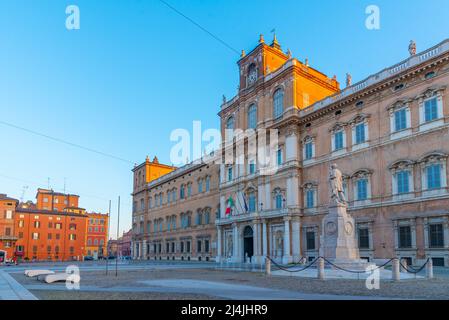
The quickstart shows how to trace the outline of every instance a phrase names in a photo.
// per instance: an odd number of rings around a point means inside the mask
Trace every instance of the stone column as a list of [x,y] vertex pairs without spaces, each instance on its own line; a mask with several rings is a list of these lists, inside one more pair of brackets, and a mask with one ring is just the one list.
[[265,190],[265,197],[264,210],[270,210],[271,208],[271,185],[270,183],[266,183],[264,188]]
[[412,248],[415,249],[417,248],[416,237],[416,223],[415,219],[411,219],[412,222],[411,227],[411,234]]
[[[131,255],[132,259],[135,259],[135,256],[134,243],[135,245],[134,241],[131,241],[131,249],[130,247],[131,251]],[[119,249],[117,246],[117,255],[118,253],[118,249]]]
[[443,224],[443,229],[444,243],[444,247],[447,249],[449,249],[449,223],[446,217],[446,221]]
[[424,241],[424,248],[427,249],[429,248],[429,229],[428,220],[429,219],[425,218],[423,220]]
[[263,220],[262,223],[262,253],[263,257],[266,257],[268,254],[268,250],[267,233],[267,224],[266,220]]
[[252,262],[257,264],[261,263],[261,246],[260,229],[260,225],[258,221],[254,221],[253,224],[253,233],[254,239],[253,237],[254,255],[253,260]]
[[260,204],[263,203],[263,210],[267,209],[266,208],[265,205],[266,203],[265,196],[266,198],[264,186],[263,184],[259,184],[258,187],[258,199],[257,208],[257,212],[259,212],[261,208],[260,209]]
[[220,219],[225,217],[226,205],[226,203],[225,196],[221,196],[220,199],[220,217],[216,217]]
[[217,226],[217,251],[216,262],[221,262],[222,252],[222,228],[221,226]]
[[220,184],[224,183],[225,181],[225,166],[224,164],[220,164],[219,176],[220,180]]
[[300,242],[300,219],[299,217],[295,217],[292,221],[292,248],[293,262],[299,262],[301,256],[300,247],[301,249]]
[[296,174],[292,174],[291,176],[287,178],[287,207],[295,206],[299,206],[299,186],[298,177]]
[[287,133],[285,146],[286,144],[286,162],[293,161],[297,160],[298,156],[298,139],[296,133],[293,128],[288,130],[290,131]]
[[143,252],[142,259],[145,259],[143,260],[147,259],[147,253],[148,255],[147,248],[147,241],[145,240],[143,240],[142,245],[142,250]]
[[232,260],[235,262],[240,262],[239,243],[238,226],[235,222],[233,225],[233,255]]
[[283,242],[284,247],[283,249],[284,253],[282,259],[282,263],[285,264],[292,262],[292,258],[290,252],[290,217],[284,217],[284,244]]

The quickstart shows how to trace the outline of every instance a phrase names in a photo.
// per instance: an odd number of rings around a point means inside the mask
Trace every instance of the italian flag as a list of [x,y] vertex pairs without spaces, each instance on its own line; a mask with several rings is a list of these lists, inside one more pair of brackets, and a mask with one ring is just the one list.
[[231,215],[232,211],[232,208],[235,206],[232,197],[229,197],[227,206],[225,214],[227,215],[225,216],[227,216]]

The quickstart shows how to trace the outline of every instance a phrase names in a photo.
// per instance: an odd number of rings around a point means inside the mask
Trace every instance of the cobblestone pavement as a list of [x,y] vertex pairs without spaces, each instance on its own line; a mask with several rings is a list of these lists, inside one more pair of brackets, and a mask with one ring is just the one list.
[[[133,269],[120,270],[116,278],[113,271],[106,277],[104,271],[90,271],[81,269],[81,288],[86,287],[93,291],[97,288],[106,289],[110,292],[127,288],[128,292],[136,291],[156,290],[156,284],[147,281],[180,279],[184,280],[197,280],[197,283],[206,281],[217,282],[227,284],[241,285],[287,291],[300,294],[319,294],[344,298],[350,297],[375,298],[418,299],[449,299],[449,279],[444,277],[431,280],[411,280],[395,282],[385,280],[381,281],[379,290],[367,290],[364,280],[354,280],[340,279],[321,281],[316,279],[281,276],[274,276],[268,277],[261,273],[257,273],[236,271],[216,270],[212,268],[186,268],[158,265],[157,267],[149,266],[143,269]],[[32,279],[28,279],[18,273],[11,274],[26,287],[36,291],[34,286],[42,284]],[[175,288],[168,290],[166,285],[161,287],[159,282],[159,293],[168,292],[172,294],[180,293],[185,294],[197,294],[195,290]],[[55,288],[59,285],[45,285],[45,288]],[[207,293],[210,298],[218,298],[215,296],[211,296]],[[311,299],[321,299],[317,296]]]

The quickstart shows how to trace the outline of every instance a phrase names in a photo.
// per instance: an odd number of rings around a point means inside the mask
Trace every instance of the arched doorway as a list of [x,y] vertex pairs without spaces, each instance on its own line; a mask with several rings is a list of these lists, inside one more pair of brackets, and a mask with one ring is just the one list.
[[246,226],[244,229],[243,234],[244,249],[243,254],[244,252],[244,257],[246,260],[246,257],[250,258],[252,257],[254,253],[253,248],[253,230],[250,226]]

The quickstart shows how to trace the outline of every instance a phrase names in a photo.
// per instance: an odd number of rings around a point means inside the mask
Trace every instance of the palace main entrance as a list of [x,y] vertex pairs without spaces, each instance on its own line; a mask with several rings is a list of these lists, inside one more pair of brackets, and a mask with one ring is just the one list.
[[244,247],[244,252],[243,250],[244,255],[244,259],[248,258],[252,258],[252,257],[254,254],[254,247],[253,242],[254,244],[253,235],[253,230],[250,226],[246,226],[244,229],[243,233]]

